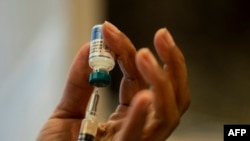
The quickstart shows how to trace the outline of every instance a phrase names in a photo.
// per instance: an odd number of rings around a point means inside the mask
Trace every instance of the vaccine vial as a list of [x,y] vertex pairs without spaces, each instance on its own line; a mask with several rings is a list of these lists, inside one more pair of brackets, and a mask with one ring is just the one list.
[[100,24],[101,25],[96,25],[92,28],[90,45],[89,60],[89,65],[92,69],[94,71],[90,74],[89,79],[89,83],[94,86],[99,87],[105,87],[109,86],[111,82],[111,78],[109,74],[110,71],[114,68],[115,64],[114,58],[114,54],[105,44],[105,42],[103,38],[102,29],[102,25]]

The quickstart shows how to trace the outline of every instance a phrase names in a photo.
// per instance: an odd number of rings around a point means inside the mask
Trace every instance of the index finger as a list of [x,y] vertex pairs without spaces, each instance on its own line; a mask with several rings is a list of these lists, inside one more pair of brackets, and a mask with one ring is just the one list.
[[136,50],[134,46],[127,36],[120,31],[120,30],[110,23],[106,21],[103,25],[103,33],[105,42],[108,47],[115,53],[117,61],[123,74],[123,77],[120,88],[120,104],[127,105],[129,105],[136,92],[142,88],[143,87],[145,87],[145,83],[137,69],[135,64],[135,60]]

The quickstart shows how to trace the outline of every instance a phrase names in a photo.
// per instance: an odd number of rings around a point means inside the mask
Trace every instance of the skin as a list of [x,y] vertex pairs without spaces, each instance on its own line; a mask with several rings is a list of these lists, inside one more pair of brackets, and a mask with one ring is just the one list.
[[[160,59],[165,64],[162,67],[158,64],[154,56],[147,48],[143,48],[137,51],[127,36],[120,31],[113,25],[106,21],[103,25],[103,33],[105,41],[111,50],[115,53],[117,61],[123,73],[123,77],[120,86],[119,104],[114,112],[110,117],[106,123],[100,123],[98,129],[96,140],[101,141],[162,141],[168,138],[180,122],[180,118],[187,109],[190,102],[190,97],[187,82],[187,71],[184,57],[166,28],[159,29],[156,33],[154,39],[154,46]],[[87,104],[94,87],[88,84],[88,78],[91,71],[88,64],[89,43],[86,43],[79,51],[75,58],[71,68],[62,98],[55,110],[42,129],[37,137],[37,141],[77,141],[82,119],[84,118]]]

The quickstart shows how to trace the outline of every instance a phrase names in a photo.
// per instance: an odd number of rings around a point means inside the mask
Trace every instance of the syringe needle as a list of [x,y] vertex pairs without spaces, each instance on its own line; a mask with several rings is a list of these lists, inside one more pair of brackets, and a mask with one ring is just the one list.
[[85,118],[82,121],[82,123],[79,136],[78,139],[78,141],[94,141],[95,136],[97,131],[98,123],[96,117],[97,108],[99,100],[98,88],[95,88],[95,89],[92,95],[88,110],[87,110]]

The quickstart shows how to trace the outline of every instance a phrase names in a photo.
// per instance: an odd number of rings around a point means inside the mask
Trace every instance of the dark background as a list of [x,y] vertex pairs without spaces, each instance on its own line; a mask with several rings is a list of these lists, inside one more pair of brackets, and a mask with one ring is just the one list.
[[[156,30],[162,27],[167,27],[174,37],[175,41],[182,51],[186,59],[189,76],[189,83],[192,99],[192,103],[188,112],[202,114],[215,117],[215,120],[221,120],[222,123],[250,123],[250,57],[250,5],[248,0],[211,0],[207,1],[191,0],[128,0],[124,1],[112,0],[108,0],[108,20],[114,24],[127,35],[138,49],[142,47],[149,47],[154,53],[153,42],[153,37]],[[116,93],[113,97],[117,99],[118,85],[122,75],[117,66],[112,72],[113,83],[111,87]]]

